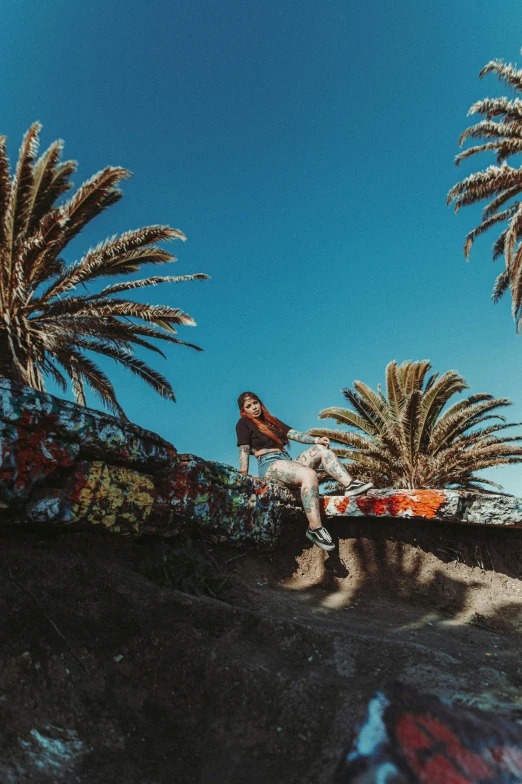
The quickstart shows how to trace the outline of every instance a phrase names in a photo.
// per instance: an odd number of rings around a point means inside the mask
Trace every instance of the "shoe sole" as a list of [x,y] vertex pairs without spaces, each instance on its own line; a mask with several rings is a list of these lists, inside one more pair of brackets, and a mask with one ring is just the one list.
[[306,536],[313,544],[317,546],[321,549],[328,551],[335,549],[335,545],[333,543],[330,545],[322,544],[318,543],[307,531]]
[[356,490],[350,492],[350,491],[345,492],[345,497],[355,497],[359,495],[363,494],[372,488],[373,488],[373,483],[367,483],[367,484],[360,488]]

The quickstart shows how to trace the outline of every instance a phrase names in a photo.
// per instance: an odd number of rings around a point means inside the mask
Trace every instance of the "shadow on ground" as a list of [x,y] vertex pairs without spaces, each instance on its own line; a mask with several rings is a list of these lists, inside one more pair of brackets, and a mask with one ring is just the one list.
[[329,521],[328,527],[339,546],[334,552],[326,553],[310,545],[301,533],[294,529],[287,531],[276,552],[258,560],[252,573],[252,561],[247,559],[244,570],[238,560],[239,572],[252,579],[257,569],[270,581],[292,590],[308,592],[321,588],[329,591],[331,608],[353,604],[362,598],[389,599],[393,597],[422,612],[424,608],[439,612],[445,619],[451,618],[492,629],[518,631],[522,625],[522,531],[515,529],[494,529],[416,521],[352,519]]
[[[491,532],[414,522],[338,521],[329,527],[339,542],[339,551],[328,556],[307,544],[301,529],[289,528],[276,552],[268,553],[199,544],[200,552],[214,564],[219,585],[225,582],[219,599],[192,596],[161,587],[140,573],[144,560],[163,557],[165,544],[154,540],[128,541],[102,535],[64,534],[49,538],[32,532],[6,532],[1,536],[0,575],[0,780],[6,784],[70,784],[197,784],[330,784],[340,755],[369,698],[382,683],[396,679],[461,703],[482,707],[516,718],[522,715],[520,697],[522,674],[518,661],[521,596],[519,585],[521,538],[518,531]],[[494,555],[497,572],[488,568],[486,547]]]

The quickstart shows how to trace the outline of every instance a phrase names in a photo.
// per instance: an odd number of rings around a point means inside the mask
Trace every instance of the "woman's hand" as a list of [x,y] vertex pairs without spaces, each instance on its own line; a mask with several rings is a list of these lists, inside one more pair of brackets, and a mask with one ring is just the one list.
[[328,449],[330,445],[330,441],[329,438],[325,437],[317,437],[316,439],[316,443],[318,444],[325,445]]

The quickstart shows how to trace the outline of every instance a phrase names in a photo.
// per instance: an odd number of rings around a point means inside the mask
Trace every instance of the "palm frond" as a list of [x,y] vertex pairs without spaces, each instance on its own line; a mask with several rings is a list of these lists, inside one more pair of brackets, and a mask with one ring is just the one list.
[[388,404],[396,419],[399,420],[401,409],[403,405],[406,393],[400,381],[396,361],[390,362],[386,368],[386,393],[388,400]]
[[422,402],[422,393],[418,390],[414,390],[404,402],[400,415],[400,421],[406,458],[410,466],[414,466],[418,449],[417,440],[417,435]]
[[[493,245],[493,259],[505,256],[506,271],[497,278],[492,295],[495,303],[509,288],[511,292],[512,314],[518,330],[521,324],[522,304],[522,255],[518,252],[522,237],[522,207],[518,201],[500,210],[522,192],[522,167],[513,168],[506,162],[513,156],[518,156],[522,151],[522,102],[518,94],[515,99],[509,100],[505,97],[481,100],[472,105],[468,114],[479,114],[484,119],[464,130],[459,139],[460,147],[469,139],[478,140],[482,143],[463,150],[455,159],[457,165],[463,160],[481,152],[495,153],[497,163],[480,172],[473,173],[451,188],[446,203],[454,205],[455,213],[462,207],[485,201],[490,202],[483,208],[483,218],[481,224],[468,233],[464,247],[464,256],[468,258],[475,238],[495,226],[506,221],[507,225]],[[487,74],[493,74],[520,93],[522,89],[522,72],[513,65],[498,59],[489,62],[480,73],[481,78]]]
[[[468,260],[472,246],[476,238],[484,233],[494,225],[509,219],[516,213],[519,207],[518,201],[516,204],[499,213],[496,214],[485,220],[467,235],[464,247],[464,257]],[[509,230],[509,227],[504,236],[504,240]],[[503,244],[502,253],[504,250],[504,242]]]
[[186,239],[179,230],[165,226],[155,225],[113,237],[92,249],[81,259],[66,269],[63,275],[59,277],[41,298],[46,301],[76,287],[80,283],[92,280],[101,276],[126,274],[138,271],[140,267],[146,264],[161,264],[176,260],[174,256],[165,250],[154,245],[155,242],[173,239]]
[[8,218],[6,229],[8,241],[12,247],[19,234],[25,230],[30,217],[31,199],[31,193],[34,183],[33,164],[38,153],[39,135],[41,128],[40,123],[34,123],[26,133],[23,139],[19,157],[11,189],[11,197],[7,212]]
[[342,424],[352,426],[363,431],[368,435],[375,437],[379,432],[371,420],[366,417],[347,409],[336,407],[331,407],[320,412],[318,416],[320,419],[331,418],[335,420],[338,424]]
[[58,198],[67,192],[73,187],[69,177],[76,171],[77,165],[75,161],[67,161],[60,164],[60,158],[63,148],[63,142],[59,140],[50,145],[34,166],[34,185],[31,200],[31,214],[27,229],[28,236],[37,230],[42,219],[53,207]]
[[5,136],[0,136],[0,248],[3,248],[6,239],[7,229],[6,222],[11,189],[11,184],[8,159],[6,146],[7,140]]
[[62,251],[87,223],[121,198],[120,183],[131,174],[121,167],[107,167],[89,179],[60,206],[55,202],[72,188],[70,179],[77,166],[73,161],[60,162],[63,143],[57,140],[37,159],[40,124],[35,123],[25,135],[14,175],[10,176],[5,138],[0,136],[0,357],[0,373],[41,390],[45,389],[45,375],[50,376],[63,390],[69,377],[77,401],[85,405],[85,392],[88,387],[115,413],[124,416],[109,379],[84,352],[92,352],[112,359],[140,378],[166,399],[175,400],[171,384],[163,375],[134,355],[134,350],[143,349],[164,356],[156,341],[187,346],[200,351],[200,347],[177,338],[177,326],[195,326],[195,320],[180,308],[135,302],[114,295],[164,283],[177,283],[208,279],[206,274],[150,276],[142,279],[111,282],[100,292],[91,294],[79,288],[101,277],[122,277],[139,270],[146,264],[163,264],[176,260],[173,255],[154,243],[186,238],[182,231],[163,225],[154,225],[129,231],[101,242],[71,266],[63,260]]
[[504,81],[510,86],[519,91],[522,90],[522,71],[518,69],[510,63],[506,64],[503,60],[497,59],[488,62],[482,69],[479,74],[479,77],[482,78],[486,75],[492,73],[496,75],[500,81]]
[[499,166],[491,165],[485,171],[472,174],[450,189],[447,199],[448,204],[454,203],[455,214],[463,206],[471,205],[505,191],[510,188],[517,186],[517,193],[522,190],[522,184],[520,180],[520,171],[511,167],[506,162]]
[[487,118],[487,120],[493,120],[497,117],[502,117],[504,122],[510,122],[516,126],[522,119],[522,101],[518,98],[511,100],[503,96],[491,99],[489,98],[479,100],[472,105],[468,111],[468,116],[479,114]]
[[431,368],[431,364],[429,360],[423,360],[418,362],[404,362],[399,369],[403,376],[403,383],[405,394],[408,395],[417,390],[421,390],[426,375]]
[[[390,363],[386,369],[388,397],[375,392],[361,382],[354,382],[354,390],[344,389],[343,394],[355,410],[333,407],[322,411],[319,418],[332,418],[339,424],[360,431],[317,428],[309,430],[311,435],[329,437],[336,455],[357,467],[353,473],[359,477],[372,479],[376,487],[438,488],[448,486],[466,488],[473,484],[479,487],[488,483],[475,475],[476,470],[522,460],[522,436],[506,436],[503,431],[520,423],[507,423],[497,411],[511,404],[506,398],[496,398],[487,393],[474,394],[447,407],[452,397],[469,387],[457,371],[448,371],[440,376],[437,372],[428,377],[432,364],[425,359],[423,362]],[[397,384],[402,389],[399,397]]]
[[86,404],[83,388],[84,380],[110,411],[124,419],[127,418],[117,400],[115,391],[108,377],[87,357],[70,345],[64,350],[56,351],[56,359],[75,383],[74,389],[78,403],[82,405]]
[[448,401],[453,395],[461,392],[468,387],[464,379],[455,371],[447,371],[431,385],[429,389],[425,390],[423,397],[419,416],[417,434],[417,448],[426,445],[426,440],[433,429],[434,425]]
[[202,273],[179,276],[158,276],[137,280],[114,284],[106,287],[100,292],[100,296],[107,296],[124,291],[151,286],[155,286],[164,283],[174,282],[177,283],[195,280],[206,280],[210,277]]

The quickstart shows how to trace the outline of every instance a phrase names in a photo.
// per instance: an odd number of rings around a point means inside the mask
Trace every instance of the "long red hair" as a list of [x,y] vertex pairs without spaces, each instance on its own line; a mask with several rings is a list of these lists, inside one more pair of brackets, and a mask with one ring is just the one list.
[[[286,444],[288,444],[288,440],[285,434],[282,422],[271,414],[257,395],[250,392],[244,392],[239,396],[238,401],[241,416],[248,419],[253,422],[262,433],[271,439],[283,450]],[[247,399],[253,399],[259,402],[261,409],[261,417],[254,417],[248,414],[244,409],[244,404]]]

